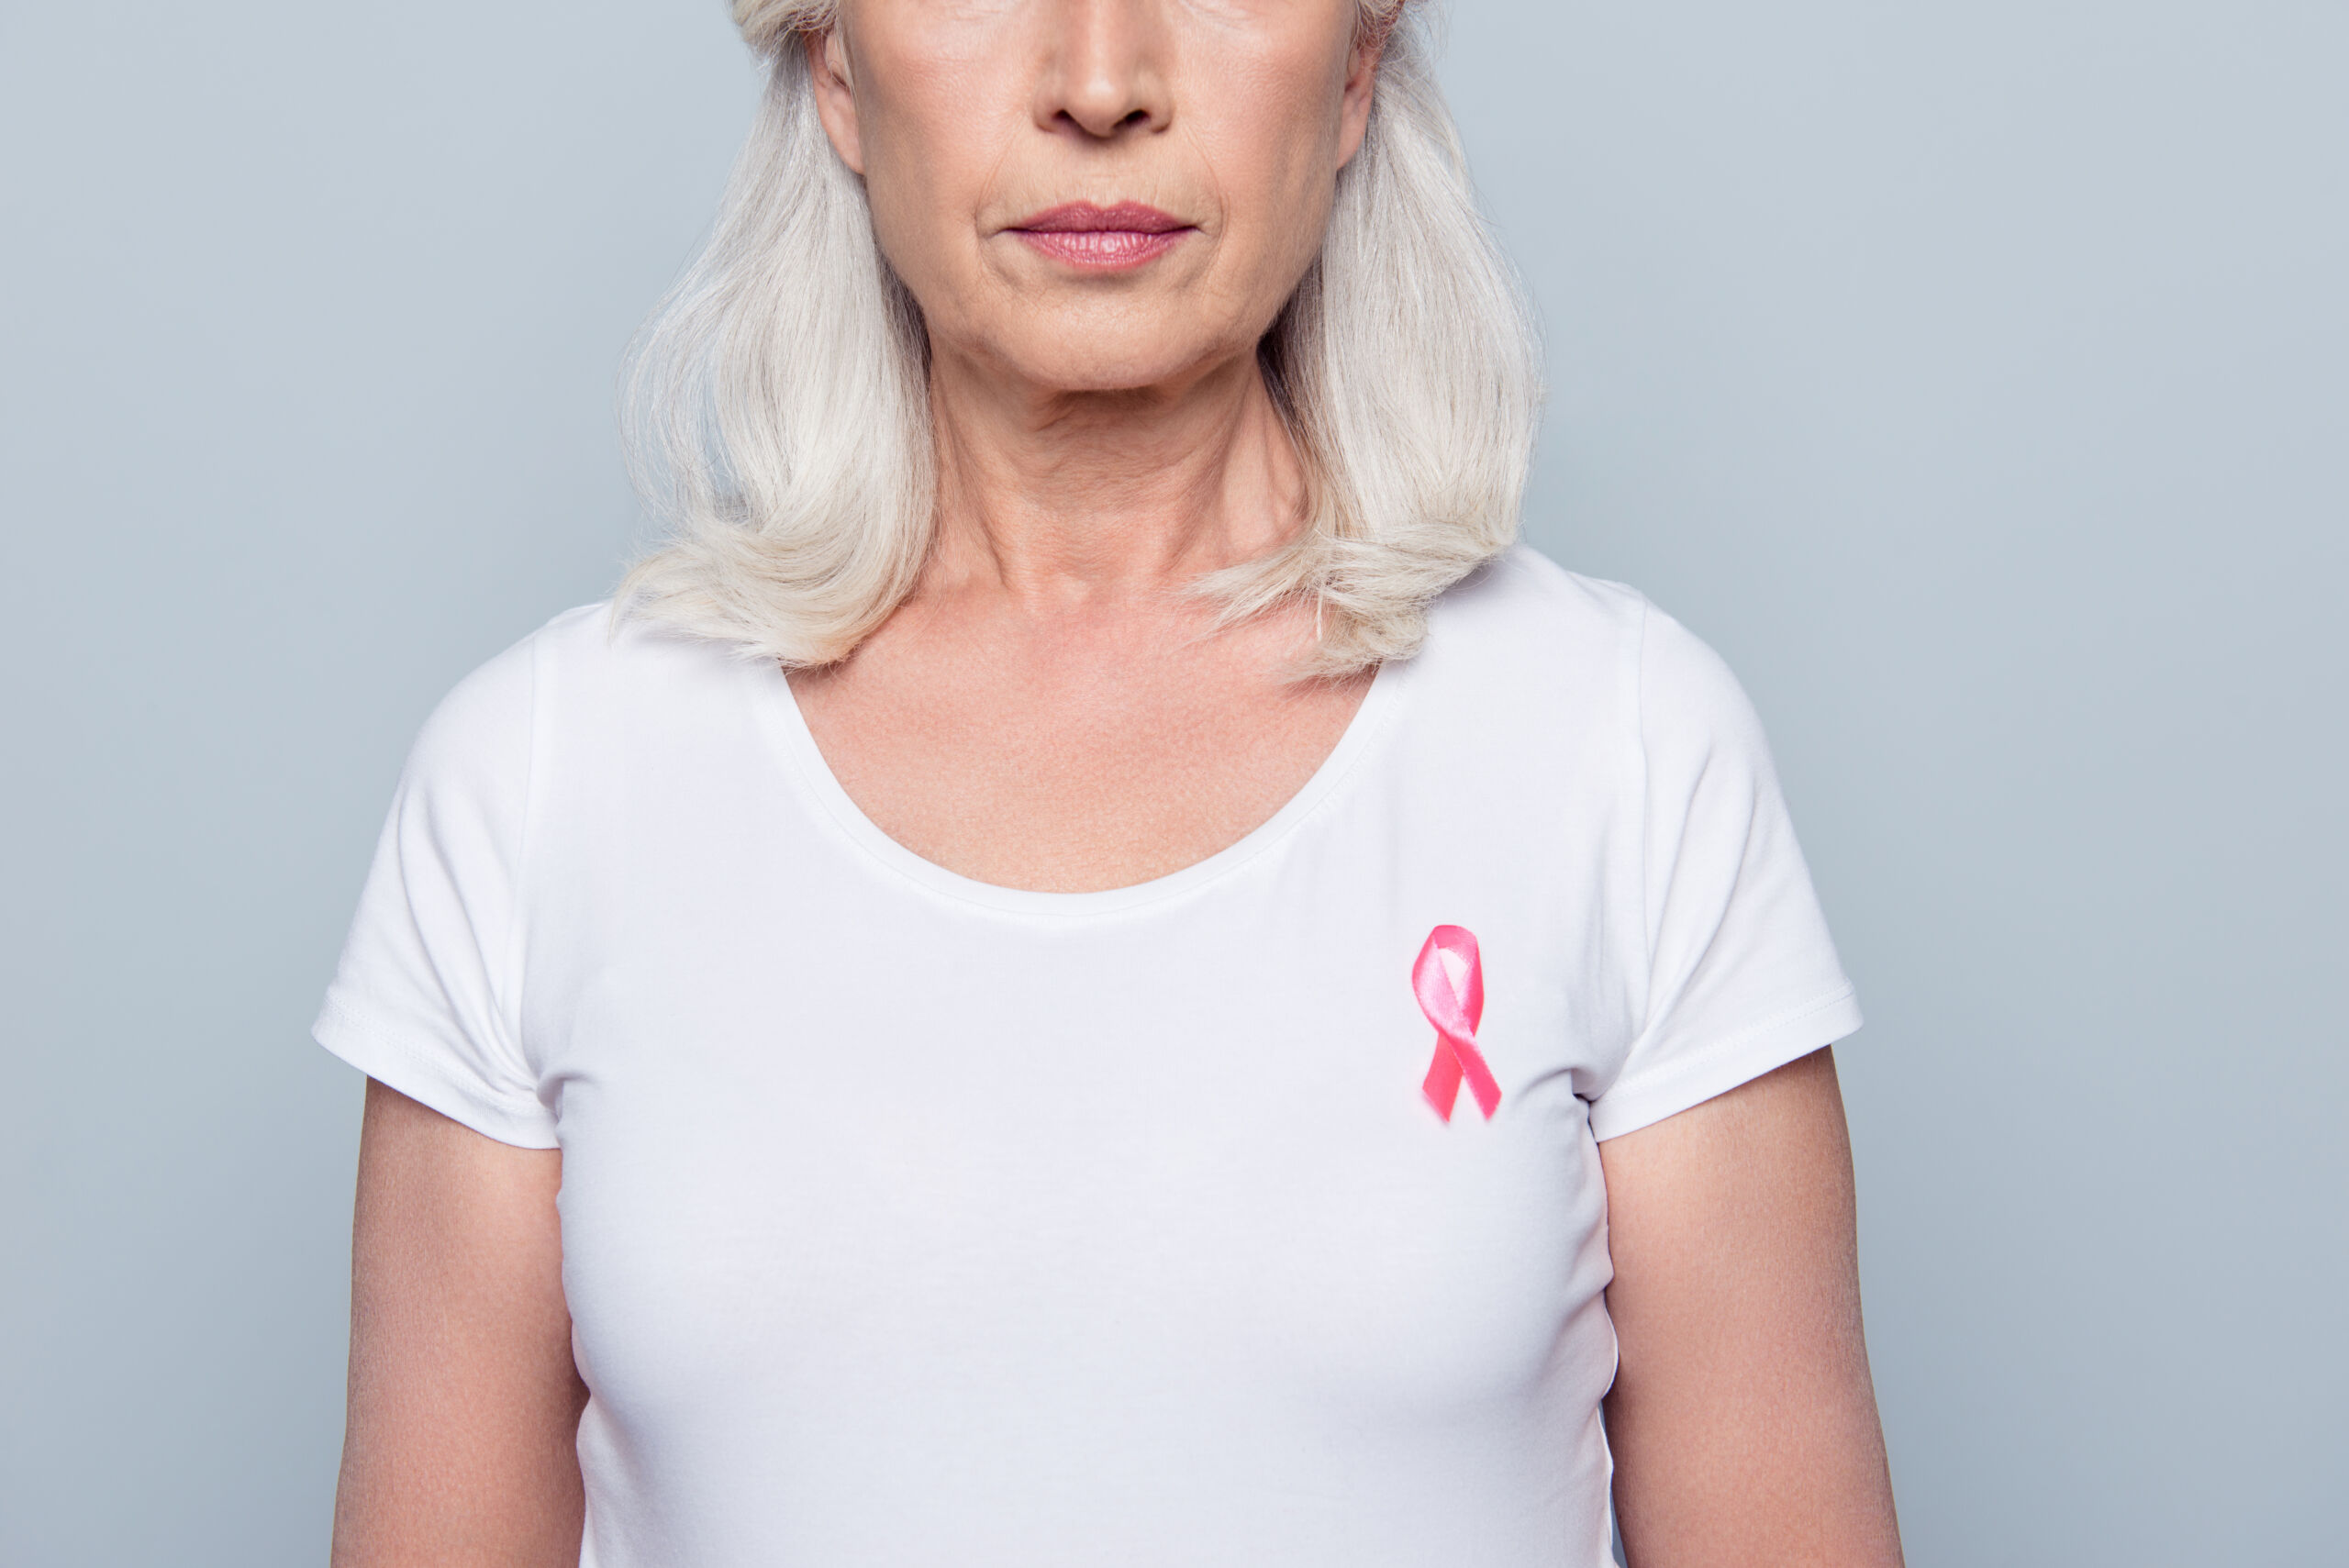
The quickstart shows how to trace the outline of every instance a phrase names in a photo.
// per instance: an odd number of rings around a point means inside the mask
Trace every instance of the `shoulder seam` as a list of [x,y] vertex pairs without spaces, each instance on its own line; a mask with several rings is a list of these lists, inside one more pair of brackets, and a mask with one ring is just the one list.
[[1631,815],[1635,826],[1637,921],[1633,949],[1639,956],[1638,996],[1639,1022],[1631,1037],[1636,1042],[1650,1026],[1656,960],[1653,913],[1651,906],[1652,855],[1650,764],[1645,722],[1646,631],[1652,607],[1645,596],[1627,589],[1634,612],[1629,630],[1631,753],[1635,784]]
[[[529,696],[525,718],[523,787],[513,847],[513,875],[506,944],[497,979],[505,991],[500,1005],[522,1064],[535,1074],[536,1067],[524,1034],[524,968],[526,950],[527,895],[530,884],[529,867],[541,776],[543,662],[546,627],[528,638]],[[582,613],[575,609],[555,618],[559,621]]]

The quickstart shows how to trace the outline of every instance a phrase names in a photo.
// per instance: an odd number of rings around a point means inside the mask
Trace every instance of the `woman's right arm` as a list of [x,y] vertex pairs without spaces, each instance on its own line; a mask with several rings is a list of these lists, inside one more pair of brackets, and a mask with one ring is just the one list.
[[555,1200],[562,1174],[559,1151],[515,1148],[484,1136],[371,1079],[367,1086],[356,1206],[348,1423],[334,1523],[333,1568],[576,1568],[584,1509],[574,1440],[586,1394],[573,1360]]

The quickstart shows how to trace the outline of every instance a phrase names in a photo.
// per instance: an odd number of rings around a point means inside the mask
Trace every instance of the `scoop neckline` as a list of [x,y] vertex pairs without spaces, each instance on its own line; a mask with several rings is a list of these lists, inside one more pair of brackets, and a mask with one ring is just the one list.
[[849,795],[820,751],[781,665],[759,666],[763,682],[759,708],[767,728],[790,765],[788,771],[800,788],[850,842],[884,868],[937,895],[1003,913],[1034,916],[1090,917],[1129,911],[1195,892],[1224,878],[1286,840],[1320,807],[1370,749],[1400,700],[1413,660],[1384,661],[1335,745],[1304,783],[1270,817],[1220,851],[1163,875],[1122,887],[1071,892],[1019,889],[967,877],[928,860],[887,835]]

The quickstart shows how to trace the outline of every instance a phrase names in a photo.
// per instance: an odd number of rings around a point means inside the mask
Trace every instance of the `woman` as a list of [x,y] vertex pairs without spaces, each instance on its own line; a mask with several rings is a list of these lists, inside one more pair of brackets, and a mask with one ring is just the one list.
[[1629,590],[1576,578],[1511,545],[1536,397],[1525,317],[1477,218],[1413,18],[1396,1],[740,0],[736,16],[774,79],[712,246],[647,335],[634,387],[640,449],[677,534],[606,610],[565,615],[463,683],[419,739],[318,1034],[370,1077],[357,1225],[351,1396],[335,1561],[355,1564],[1601,1564],[1610,1486],[1634,1563],[1893,1563],[1898,1552],[1857,1310],[1848,1152],[1827,1044],[1857,1025],[1748,706],[1718,660]]

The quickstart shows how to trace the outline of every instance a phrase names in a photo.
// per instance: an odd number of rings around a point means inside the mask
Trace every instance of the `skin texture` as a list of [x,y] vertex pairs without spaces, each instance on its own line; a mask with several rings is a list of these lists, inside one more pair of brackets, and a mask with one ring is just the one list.
[[1902,1562],[1892,1496],[1861,1323],[1850,1149],[1832,1057],[1825,1049],[1665,1120],[1600,1144],[1615,1278],[1607,1294],[1621,1362],[1604,1411],[1616,1464],[1615,1503],[1629,1561],[1638,1568],[1752,1568],[1759,1564],[1886,1568]]
[[573,1439],[587,1393],[573,1364],[555,1202],[562,1170],[559,1153],[499,1144],[372,1080],[368,1085],[354,1228],[353,1313],[348,1421],[331,1558],[335,1568],[533,1568],[578,1562],[584,1504]]
[[[1314,633],[1309,609],[1217,630],[1186,584],[1278,545],[1303,518],[1302,471],[1256,370],[1252,349],[1309,263],[1341,169],[1367,123],[1377,39],[1357,37],[1348,0],[849,0],[840,29],[810,45],[823,120],[841,158],[866,176],[879,239],[930,323],[941,484],[938,550],[911,599],[847,661],[792,677],[813,735],[844,789],[880,828],[925,858],[983,882],[1061,892],[1122,886],[1170,873],[1226,847],[1273,816],[1330,752],[1370,678],[1296,683],[1284,671]],[[1848,1147],[1825,1052],[1605,1147],[1623,1368],[1608,1409],[1619,1462],[1617,1502],[1639,1568],[1897,1564],[1899,1555],[1857,1312]],[[334,1551],[337,1568],[575,1564],[583,1513],[573,1442],[583,1400],[561,1288],[557,1154],[502,1146],[371,1083],[356,1223],[351,1412]],[[1147,267],[1108,274],[1059,261],[1019,237],[1017,221],[1068,201],[1148,203],[1192,229]]]

